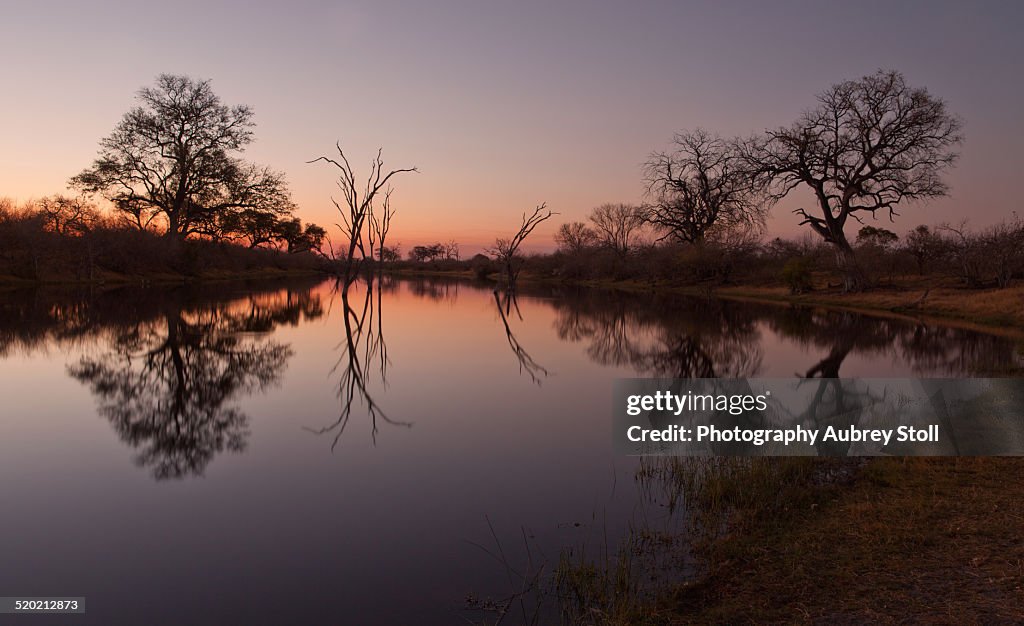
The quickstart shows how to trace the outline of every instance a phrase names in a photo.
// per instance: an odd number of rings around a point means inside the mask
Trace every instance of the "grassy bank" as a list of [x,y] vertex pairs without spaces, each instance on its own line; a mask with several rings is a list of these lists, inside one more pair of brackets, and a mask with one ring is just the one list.
[[669,538],[658,538],[653,545],[634,529],[614,558],[561,562],[557,571],[565,623],[603,626],[699,624],[807,623],[812,624],[911,623],[947,624],[1020,623],[1024,616],[1024,520],[1018,505],[1024,494],[1024,460],[1008,458],[913,458],[837,459],[807,458],[669,458],[645,460],[638,476],[641,486],[677,496],[672,505],[684,507],[686,519],[678,532],[685,537],[696,564],[696,575],[663,586],[652,598],[637,595],[650,563],[675,545]]
[[704,548],[710,564],[703,576],[670,592],[648,611],[652,621],[663,623],[903,623],[909,621],[932,623],[1018,623],[1024,616],[1024,522],[1018,506],[1024,494],[1024,461],[996,458],[916,459],[887,458],[870,461],[847,486],[794,484],[779,493],[787,495],[770,517],[759,516],[763,523],[742,523]]
[[836,287],[823,286],[807,293],[793,294],[786,288],[781,286],[746,284],[724,285],[707,287],[693,286],[679,286],[665,283],[629,281],[586,281],[586,285],[649,291],[670,291],[694,295],[786,303],[844,309],[876,315],[895,316],[924,321],[933,321],[960,326],[977,326],[993,332],[1005,332],[1008,326],[1017,331],[1024,331],[1024,285],[1017,285],[1002,289],[969,289],[958,286],[949,280],[901,277],[888,284],[864,291],[847,293]]
[[1003,328],[1009,326],[1024,330],[1024,286],[1016,286],[1003,289],[966,289],[922,281],[906,280],[901,284],[858,293],[843,293],[835,289],[795,295],[780,287],[732,286],[715,289],[714,293],[719,296],[790,302],[800,304],[836,307],[909,316],[917,319],[930,317],[938,320],[968,322],[987,327]]

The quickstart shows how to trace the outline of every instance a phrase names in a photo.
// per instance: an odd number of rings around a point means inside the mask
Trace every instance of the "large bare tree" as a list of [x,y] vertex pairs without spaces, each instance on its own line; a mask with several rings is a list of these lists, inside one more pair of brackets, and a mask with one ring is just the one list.
[[139,105],[127,112],[112,133],[101,141],[99,154],[93,165],[71,179],[72,186],[87,192],[104,194],[130,223],[143,230],[161,222],[169,239],[182,239],[194,232],[219,237],[233,213],[245,210],[262,212],[276,217],[290,213],[293,208],[283,174],[244,161],[237,157],[252,140],[252,110],[244,105],[229,107],[213,92],[209,81],[162,73],[154,86],[143,88],[138,94]]
[[768,208],[757,191],[747,163],[738,141],[725,139],[701,129],[676,133],[671,151],[652,153],[644,167],[648,200],[647,219],[666,234],[663,236],[685,243],[700,244],[713,226],[719,229],[762,227]]
[[946,103],[923,88],[910,87],[898,71],[880,71],[872,75],[836,84],[818,96],[818,106],[804,113],[794,125],[766,132],[766,137],[750,141],[748,155],[767,186],[768,200],[779,201],[799,186],[812,190],[817,206],[813,211],[796,209],[803,222],[836,248],[846,290],[858,290],[866,284],[844,229],[850,217],[861,222],[861,216],[884,211],[891,220],[899,203],[943,196],[948,192],[941,175],[957,160],[956,147],[962,142],[961,121],[947,110]]

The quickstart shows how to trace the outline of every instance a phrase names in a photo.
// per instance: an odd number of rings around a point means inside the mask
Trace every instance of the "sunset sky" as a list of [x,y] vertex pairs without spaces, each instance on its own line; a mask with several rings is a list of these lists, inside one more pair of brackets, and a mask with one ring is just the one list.
[[[791,122],[829,84],[888,68],[902,71],[910,84],[926,86],[964,119],[966,140],[958,167],[949,174],[952,196],[925,206],[907,206],[892,229],[902,233],[917,224],[969,219],[979,227],[1019,211],[1020,146],[1024,139],[1022,62],[1024,58],[1024,3],[1014,2],[745,2],[400,2],[378,1],[340,2],[17,2],[2,0],[0,15],[0,142],[0,194],[21,201],[66,190],[67,179],[91,163],[98,143],[133,104],[134,93],[164,71],[209,79],[226,104],[251,104],[258,128],[246,157],[286,172],[302,219],[333,225],[333,172],[326,166],[305,164],[341,141],[354,164],[366,164],[379,146],[389,167],[418,166],[422,172],[397,178],[393,201],[398,210],[392,237],[407,250],[414,244],[455,239],[470,253],[515,228],[522,212],[543,201],[561,215],[533,241],[534,249],[550,246],[550,234],[560,221],[581,219],[600,202],[640,202],[643,190],[640,166],[650,151],[666,148],[674,131],[700,126],[724,135],[747,134]],[[769,231],[785,236],[800,232],[791,210],[805,203],[798,196],[776,207]]]

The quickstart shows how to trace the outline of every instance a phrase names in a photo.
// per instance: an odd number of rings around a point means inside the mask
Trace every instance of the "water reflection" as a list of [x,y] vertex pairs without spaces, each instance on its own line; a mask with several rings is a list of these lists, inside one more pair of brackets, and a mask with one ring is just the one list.
[[[464,282],[443,279],[419,278],[406,281],[410,292],[416,296],[439,302],[447,302],[454,303],[458,298],[460,288]],[[395,281],[388,277],[376,277],[379,284],[390,283],[391,287],[395,288]]]
[[568,292],[554,303],[559,314],[555,325],[560,338],[572,341],[583,341],[588,344],[587,354],[598,363],[631,367],[638,375],[677,378],[745,377],[756,375],[760,371],[763,355],[755,312],[730,302],[695,298],[661,299],[625,294],[609,297],[608,292]]
[[548,376],[548,370],[534,360],[517,338],[510,325],[509,318],[514,311],[520,321],[524,319],[520,309],[516,293],[507,291],[500,292],[496,289],[493,293],[496,308],[503,326],[509,346],[518,361],[520,374],[526,372],[531,378],[533,382],[540,385],[542,377]]
[[[0,302],[0,357],[74,347],[84,353],[67,364],[67,374],[90,388],[98,410],[126,445],[136,450],[136,461],[159,479],[199,475],[220,452],[245,450],[250,420],[238,407],[239,400],[278,382],[292,355],[292,348],[272,337],[276,329],[329,315],[338,357],[330,378],[339,398],[338,412],[310,430],[330,436],[334,448],[354,415],[368,419],[375,442],[379,425],[411,426],[382,409],[391,363],[386,339],[385,306],[412,307],[443,303],[456,315],[480,316],[459,300],[486,303],[498,313],[496,333],[502,333],[523,374],[538,384],[549,372],[523,344],[519,335],[551,317],[558,341],[530,345],[530,349],[576,355],[580,344],[587,360],[637,376],[685,379],[792,375],[797,378],[829,379],[850,374],[847,362],[871,363],[873,375],[966,376],[1019,374],[1024,359],[1016,341],[969,330],[921,324],[906,320],[872,318],[849,312],[680,296],[524,286],[516,298],[469,281],[412,280],[375,277],[348,291],[311,281],[186,288],[8,292]],[[867,401],[822,383],[822,402],[804,417],[815,424],[829,421],[823,415],[849,413]],[[461,346],[458,323],[451,324],[452,354],[425,358],[470,359],[476,346]],[[420,304],[401,299],[410,293]]]
[[737,378],[764,375],[766,352],[782,344],[796,345],[815,355],[794,376],[832,378],[842,375],[841,367],[851,354],[884,363],[901,362],[919,376],[1007,375],[1021,371],[1023,360],[1016,341],[960,328],[932,326],[901,319],[874,318],[850,312],[682,296],[615,293],[591,290],[564,290],[549,302],[557,310],[556,331],[562,340],[586,343],[586,354],[600,364],[630,367],[638,375],[674,378]]
[[338,417],[331,423],[318,429],[306,428],[319,434],[333,434],[331,449],[335,449],[348,424],[355,406],[364,406],[371,423],[371,438],[375,444],[379,422],[397,426],[411,427],[411,423],[389,418],[375,398],[370,386],[376,376],[383,388],[387,386],[387,373],[390,362],[384,333],[383,310],[383,293],[395,291],[395,282],[391,277],[368,276],[363,284],[346,287],[340,280],[333,283],[332,298],[341,304],[342,336],[338,346],[340,355],[331,373],[338,376],[338,395],[340,406]]
[[[32,324],[14,326],[5,336],[4,348],[34,346],[47,337],[58,344],[88,337],[87,353],[67,366],[68,375],[88,386],[97,400],[97,413],[109,421],[121,440],[136,451],[135,461],[159,480],[200,475],[218,453],[244,451],[249,434],[249,418],[232,403],[277,382],[293,351],[269,336],[278,325],[292,325],[324,315],[320,299],[308,288],[250,292],[243,298],[227,299],[183,289],[162,291],[125,289],[95,294],[84,293],[38,308],[38,294],[23,294],[21,311],[31,313]],[[5,311],[18,310],[17,306],[6,306]]]
[[[962,376],[1019,373],[1023,360],[1018,341],[976,332],[813,309],[676,296],[520,285],[515,301],[496,298],[488,284],[374,279],[343,292],[324,280],[178,288],[9,292],[0,297],[0,350],[4,387],[0,479],[18,505],[2,516],[2,535],[18,538],[2,547],[20,567],[0,569],[0,584],[28,589],[85,584],[82,595],[132,604],[131,623],[151,623],[159,589],[179,588],[186,604],[167,622],[260,621],[262,615],[295,614],[301,623],[451,623],[468,592],[485,600],[522,592],[467,539],[496,552],[499,545],[518,572],[552,572],[563,547],[582,546],[576,563],[616,556],[619,546],[647,552],[631,560],[645,577],[658,572],[656,559],[670,557],[679,522],[640,496],[636,460],[616,455],[607,434],[608,388],[613,377],[785,376],[816,395],[798,406],[796,419],[824,425],[845,414],[862,415],[880,404],[827,376]],[[206,472],[212,480],[153,485],[147,478],[191,477]],[[111,450],[128,450],[144,468],[134,468]],[[966,450],[985,433],[957,433]],[[282,600],[299,594],[314,599],[297,607]],[[264,397],[246,397],[278,382],[282,385]],[[138,563],[161,563],[140,579]],[[90,620],[114,622],[100,607]],[[379,427],[379,446],[363,433]],[[416,420],[416,430],[386,426]],[[328,452],[343,437],[345,455]]]

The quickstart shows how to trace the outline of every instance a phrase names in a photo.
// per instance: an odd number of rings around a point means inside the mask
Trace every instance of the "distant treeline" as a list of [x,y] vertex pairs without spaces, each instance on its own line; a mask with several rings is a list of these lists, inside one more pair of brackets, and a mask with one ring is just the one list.
[[200,277],[231,274],[325,269],[326,261],[314,251],[320,241],[309,241],[305,230],[296,217],[290,228],[281,229],[270,243],[274,248],[254,247],[235,232],[231,238],[196,237],[187,239],[173,239],[149,230],[141,230],[126,223],[117,216],[100,212],[95,204],[85,199],[60,196],[55,196],[18,205],[7,199],[0,199],[0,277],[32,281],[99,281],[111,279]]
[[[833,246],[808,233],[799,239],[763,239],[749,231],[734,231],[694,244],[659,239],[658,232],[640,218],[641,209],[624,205],[606,205],[595,210],[587,221],[563,224],[556,235],[557,249],[554,253],[527,256],[522,259],[524,273],[537,277],[575,281],[638,281],[681,286],[741,284],[784,285],[796,294],[828,286],[841,287],[843,272]],[[965,223],[918,226],[901,237],[888,229],[867,225],[858,229],[853,247],[857,262],[873,285],[892,284],[897,277],[913,275],[956,278],[966,288],[1005,288],[1015,280],[1024,279],[1024,221],[1015,215],[1010,219],[984,229],[970,230]],[[481,279],[502,272],[500,264],[484,253],[465,260],[442,254],[426,257],[412,252],[408,260],[392,262],[391,267],[405,270],[470,271]],[[453,244],[436,244],[440,248],[453,249]]]

